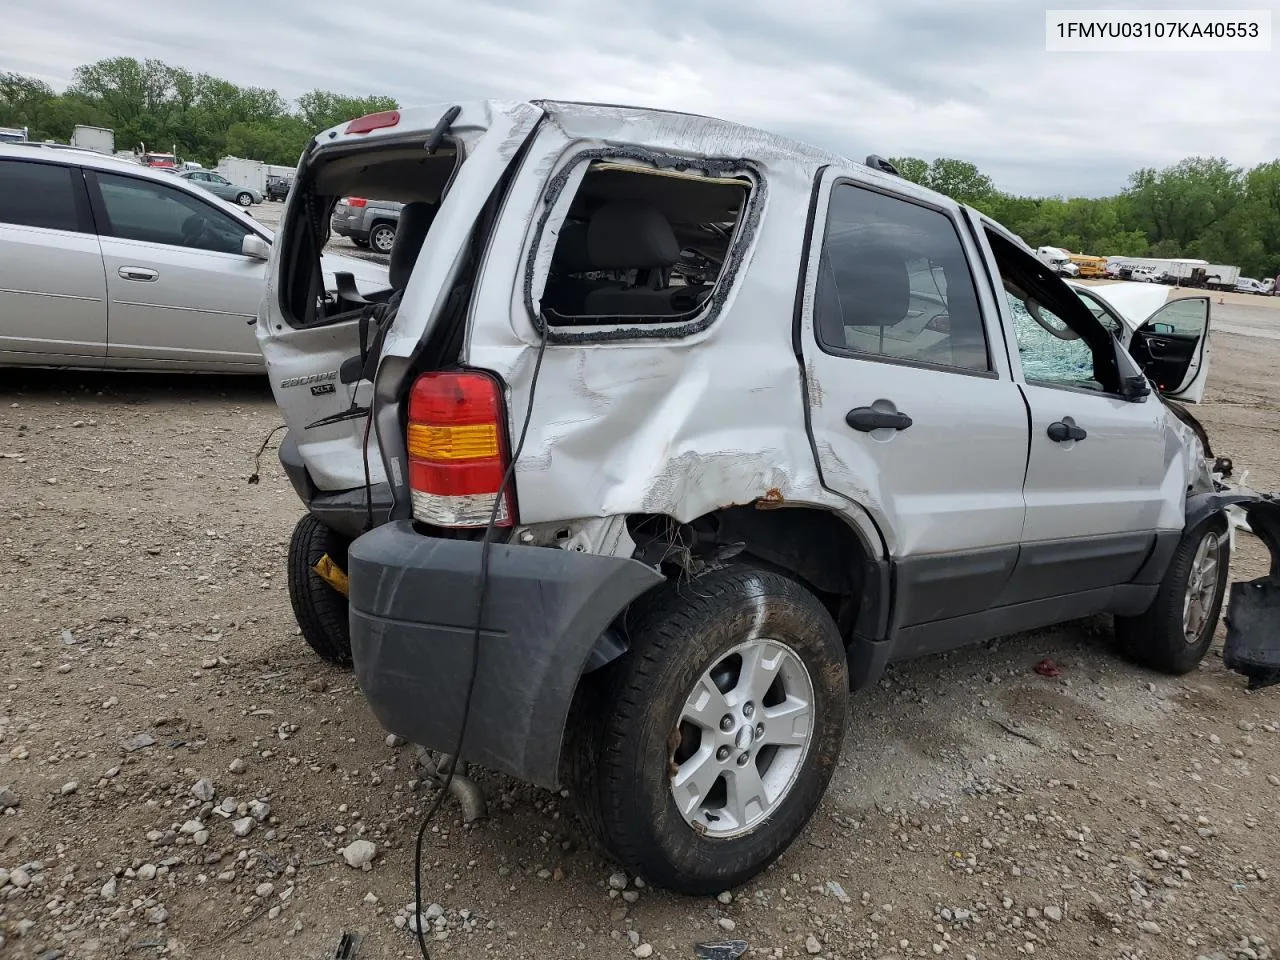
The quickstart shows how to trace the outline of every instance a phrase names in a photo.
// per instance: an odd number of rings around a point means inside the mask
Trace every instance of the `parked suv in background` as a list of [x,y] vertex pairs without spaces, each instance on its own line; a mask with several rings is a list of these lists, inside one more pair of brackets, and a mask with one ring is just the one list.
[[[1114,615],[1117,641],[1139,663],[1178,675],[1194,669],[1210,648],[1226,589],[1233,531],[1226,508],[1241,502],[1255,531],[1280,553],[1279,504],[1229,484],[1202,428],[1180,403],[1207,374],[1210,297],[1188,297],[1145,311],[1127,333],[1105,298],[1082,299],[1017,237],[978,212],[900,178],[878,157],[861,164],[731,122],[643,109],[540,101],[449,105],[376,114],[323,132],[305,154],[285,211],[257,330],[288,433],[279,458],[307,510],[289,548],[288,587],[304,639],[329,660],[350,661],[375,716],[405,739],[570,795],[599,844],[639,877],[689,894],[713,894],[738,886],[782,854],[816,810],[841,755],[851,692],[875,683],[888,663],[1097,614]],[[315,260],[324,210],[373,188],[404,201],[384,291],[318,299]],[[1232,628],[1249,624],[1232,589]],[[1243,602],[1269,595],[1260,579]]]
[[273,201],[283,201],[287,196],[292,184],[291,178],[279,176],[272,176],[267,178],[266,189],[266,199]]
[[389,254],[393,247],[403,203],[392,201],[368,199],[361,197],[350,196],[341,198],[334,207],[330,222],[333,232],[351,239],[357,246],[368,247],[379,253]]

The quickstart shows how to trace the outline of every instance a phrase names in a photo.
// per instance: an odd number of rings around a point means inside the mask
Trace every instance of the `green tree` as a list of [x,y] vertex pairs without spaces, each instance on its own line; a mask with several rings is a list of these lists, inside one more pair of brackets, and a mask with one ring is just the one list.
[[938,158],[929,163],[915,157],[903,157],[890,160],[904,178],[967,204],[978,205],[993,198],[996,193],[992,180],[970,162],[946,158]]
[[919,158],[911,157],[902,157],[889,160],[904,178],[922,186],[927,186],[929,167],[928,162]]
[[972,163],[949,158],[937,158],[929,166],[926,185],[936,191],[944,194],[962,203],[978,206],[992,199],[996,192],[993,182]]
[[1222,158],[1192,157],[1164,170],[1142,169],[1132,175],[1127,193],[1134,218],[1133,225],[1147,233],[1155,247],[1188,251],[1212,229],[1223,224],[1245,197],[1243,172]]
[[122,148],[139,143],[146,143],[149,149],[168,149],[172,128],[170,121],[175,102],[174,91],[174,69],[156,58],[142,61],[127,57],[115,57],[77,68],[69,92],[99,105],[106,116],[110,117],[116,132],[117,145]]
[[398,104],[393,98],[381,96],[352,97],[314,89],[298,98],[299,115],[305,125],[314,133],[336,125],[368,114],[397,108]]

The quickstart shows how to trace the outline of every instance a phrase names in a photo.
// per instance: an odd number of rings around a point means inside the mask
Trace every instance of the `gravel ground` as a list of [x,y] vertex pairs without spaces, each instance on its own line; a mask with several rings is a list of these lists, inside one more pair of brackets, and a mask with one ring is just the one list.
[[[0,391],[0,521],[4,671],[0,717],[0,955],[22,957],[332,958],[344,931],[360,936],[360,958],[417,956],[408,921],[414,830],[430,798],[410,748],[388,741],[365,706],[351,676],[310,656],[292,620],[283,577],[288,534],[301,509],[270,450],[258,485],[247,484],[255,448],[279,419],[263,380],[5,372]],[[694,942],[741,937],[757,958],[981,957],[1263,958],[1280,949],[1280,688],[1250,694],[1214,653],[1193,675],[1175,680],[1133,668],[1112,654],[1107,623],[1089,620],[899,667],[851,702],[851,727],[832,789],[809,830],[775,867],[744,888],[702,901],[655,891],[592,854],[555,795],[480,772],[491,816],[468,827],[451,800],[425,840],[424,916],[434,957],[693,957]],[[1280,300],[1224,304],[1218,316],[1259,336],[1216,335],[1209,401],[1199,410],[1217,446],[1260,488],[1280,487],[1275,377]],[[1246,579],[1264,571],[1264,549],[1242,535],[1233,574]],[[1053,678],[1033,670],[1046,657],[1059,667]]]

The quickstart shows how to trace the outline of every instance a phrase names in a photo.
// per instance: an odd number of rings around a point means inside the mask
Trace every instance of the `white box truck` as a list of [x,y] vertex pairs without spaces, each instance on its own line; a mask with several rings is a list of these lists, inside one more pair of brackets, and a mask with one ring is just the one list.
[[261,161],[228,156],[221,158],[215,170],[234,184],[256,190],[260,193],[265,193],[267,177],[267,165]]
[[108,156],[115,155],[115,138],[113,129],[85,125],[75,125],[70,140],[71,146],[89,149]]
[[1197,269],[1210,267],[1206,260],[1191,258],[1152,258],[1113,256],[1108,258],[1107,273],[1120,279],[1152,279],[1172,285],[1191,285]]

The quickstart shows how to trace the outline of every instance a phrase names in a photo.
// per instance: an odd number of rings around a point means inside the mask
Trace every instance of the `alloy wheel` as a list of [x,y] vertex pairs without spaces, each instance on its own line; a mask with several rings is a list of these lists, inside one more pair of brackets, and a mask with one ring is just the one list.
[[813,736],[815,692],[807,667],[790,647],[776,640],[758,637],[729,649],[704,673],[686,699],[673,738],[671,794],[683,819],[701,835],[723,840],[752,831],[785,800],[803,766]]

